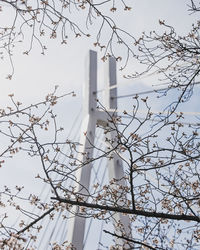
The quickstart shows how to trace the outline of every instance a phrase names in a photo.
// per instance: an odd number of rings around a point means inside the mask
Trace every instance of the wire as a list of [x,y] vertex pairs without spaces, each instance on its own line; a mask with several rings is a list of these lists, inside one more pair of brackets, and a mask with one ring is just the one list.
[[[82,107],[81,107],[74,120],[67,136],[68,139],[73,133],[72,139],[73,141],[77,137],[79,128],[80,128],[81,120],[78,123],[78,120],[82,111]],[[59,213],[52,231],[46,243],[45,249],[48,249],[49,242],[50,242],[52,238],[55,233],[55,231],[61,216],[61,213]],[[39,250],[41,246],[45,237],[46,237],[47,231],[48,230],[44,230],[43,234],[38,243],[38,248]],[[47,183],[44,183],[43,187],[41,191],[40,196],[43,194],[46,189],[47,185]],[[44,202],[45,200],[45,203],[48,198],[51,190],[49,188],[48,191],[46,195],[45,194]],[[51,220],[49,219],[46,227],[49,228]],[[62,163],[63,162],[66,160],[66,156],[62,159]],[[62,148],[62,152],[66,146],[67,145],[63,145]],[[54,178],[56,178],[58,174],[56,174],[55,173]],[[58,155],[58,160],[60,157],[60,155]],[[34,244],[33,240],[32,243],[33,244]]]
[[[105,91],[108,89],[118,88],[116,87],[120,84],[124,84],[122,85],[126,84],[130,84],[130,82],[126,81],[128,82],[123,82],[123,83],[121,82],[116,85],[110,86],[112,87],[107,87],[106,89],[104,88],[97,91],[94,93],[97,93]],[[146,79],[147,78],[153,75],[159,74],[158,73],[157,71],[149,74],[147,74],[144,76],[137,77],[136,80]],[[168,83],[163,83],[161,84],[155,84],[151,86],[156,86],[170,84]]]
[[[74,120],[74,121],[68,134],[67,138],[69,138],[72,133],[73,133],[72,140],[74,141],[78,136],[78,132],[80,127],[81,121],[81,119],[79,123],[78,120],[80,117],[80,115],[82,111],[82,106],[78,113],[75,119]],[[50,242],[53,238],[57,238],[57,237],[60,227],[57,231],[57,233],[54,232],[56,232],[56,228],[58,227],[59,222],[61,223],[63,222],[60,222],[62,212],[60,212],[55,223],[51,234],[47,242],[46,247],[48,246]],[[62,150],[63,151],[66,145],[63,145]],[[62,161],[63,162],[65,161],[66,157],[66,155]],[[72,181],[71,179],[71,182],[68,184],[70,185]],[[75,131],[75,129],[76,125],[77,127]],[[50,221],[49,219],[48,226]],[[41,242],[43,239],[42,237]],[[62,240],[61,238],[60,240]],[[68,212],[67,213],[68,215]],[[55,234],[55,237],[54,236]]]
[[[175,124],[177,124],[190,125],[195,126],[200,126],[200,123],[196,123],[186,122],[179,121],[181,122],[175,122]],[[156,119],[152,118],[153,119],[148,119],[148,121],[160,122],[164,121],[160,119]],[[121,118],[130,119],[132,119],[134,117],[122,116],[121,117]],[[136,117],[140,120],[144,120],[147,118],[140,117]]]
[[[187,111],[183,112],[179,111],[181,112],[174,112],[175,114],[192,115],[200,115],[200,112],[193,112]],[[125,110],[113,109],[106,109],[107,112],[119,112],[123,113],[124,111],[129,112],[133,112],[133,110],[129,110],[123,109]],[[166,111],[149,111],[153,114],[168,114],[168,112]],[[140,110],[136,112],[142,114],[147,114],[147,111],[145,110]]]
[[[111,98],[113,99],[117,99],[131,97],[138,95],[142,95],[146,94],[155,93],[159,91],[162,91],[170,89],[167,87],[165,88],[161,88],[156,90],[152,90],[146,91],[135,93],[124,95],[113,97]],[[193,84],[196,85],[200,84],[200,82],[196,82],[196,83]],[[171,89],[175,88],[177,87],[174,87]]]
[[[103,164],[102,165],[103,158],[101,158],[99,162],[97,168],[97,172],[94,167],[93,165],[92,170],[93,174],[94,172],[94,177],[92,182],[90,183],[94,183],[96,181],[99,183],[100,182],[100,185],[101,187],[105,176],[106,168],[105,166],[104,169],[103,175],[101,179],[101,183],[98,178],[98,176],[100,169],[101,168]],[[84,248],[86,244],[90,231],[90,230],[92,223],[93,218],[91,216],[89,223],[86,234],[84,238],[83,247]],[[103,132],[102,130],[98,131],[97,130],[97,134],[98,134],[95,139],[96,139],[96,143],[97,143],[96,147],[101,148],[102,148],[102,142],[99,141],[101,141],[100,138],[102,136]],[[94,157],[95,158],[99,156],[98,151],[97,151]],[[99,147],[98,145],[99,142]]]

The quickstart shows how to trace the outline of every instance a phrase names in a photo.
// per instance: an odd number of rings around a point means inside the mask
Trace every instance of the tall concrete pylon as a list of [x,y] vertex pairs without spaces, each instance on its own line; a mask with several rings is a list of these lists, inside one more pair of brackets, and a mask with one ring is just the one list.
[[[90,146],[94,144],[96,125],[99,124],[102,126],[106,126],[108,123],[108,114],[105,112],[97,109],[97,52],[90,50],[89,55],[89,78],[84,87],[84,96],[83,105],[84,109],[81,130],[80,144],[82,145],[82,152],[87,154],[79,154],[78,158],[80,162],[84,162],[88,156],[92,158],[93,152],[93,147]],[[69,220],[67,240],[78,250],[84,250],[84,239],[86,219],[82,217],[75,216]],[[107,89],[105,97],[105,105],[106,109],[111,110],[117,110],[117,87],[116,66],[116,62],[114,58],[110,57],[109,60],[109,74],[107,82]],[[76,181],[77,179],[76,191],[86,196],[90,185],[90,180],[92,165],[90,162],[89,164],[77,170]],[[120,157],[115,153],[113,159],[109,160],[107,165],[109,178],[111,180],[114,178],[118,180],[122,179],[124,175],[123,166]],[[117,226],[115,222],[120,220],[127,235],[131,235],[129,216],[116,213],[114,217],[113,223],[117,230]],[[113,131],[106,135],[111,140],[115,138],[117,132]],[[78,206],[73,206],[72,211],[75,215],[78,211]],[[121,181],[121,185],[125,185],[125,181]],[[124,244],[122,240],[118,240],[120,244]],[[85,137],[85,131],[88,134]]]

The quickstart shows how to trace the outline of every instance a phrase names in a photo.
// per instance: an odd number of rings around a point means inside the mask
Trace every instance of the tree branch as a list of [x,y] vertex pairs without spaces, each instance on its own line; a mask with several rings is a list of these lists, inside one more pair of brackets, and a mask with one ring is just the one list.
[[21,230],[17,232],[17,235],[19,235],[27,230],[42,219],[47,215],[51,213],[55,208],[53,207],[47,211],[39,217],[25,227]]
[[129,242],[133,242],[133,243],[141,245],[153,250],[159,249],[163,249],[161,248],[157,248],[159,247],[155,248],[150,246],[142,242],[141,242],[127,238],[128,237],[117,235],[119,234],[112,233],[106,230],[103,230],[104,232],[118,238],[120,238]]
[[93,204],[85,202],[75,201],[61,198],[51,197],[51,199],[61,202],[73,205],[80,206],[97,209],[109,211],[113,212],[117,212],[126,214],[130,214],[148,217],[157,218],[169,219],[176,220],[193,221],[200,222],[200,217],[196,216],[186,215],[183,214],[179,215],[173,214],[169,214],[157,212],[152,212],[141,210],[134,210],[127,208],[117,207],[102,205],[97,204]]

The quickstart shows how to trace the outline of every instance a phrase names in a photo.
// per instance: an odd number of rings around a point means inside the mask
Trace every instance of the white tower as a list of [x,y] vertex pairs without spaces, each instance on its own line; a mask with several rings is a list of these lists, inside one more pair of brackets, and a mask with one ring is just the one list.
[[[93,152],[93,148],[90,144],[94,144],[95,132],[97,123],[102,125],[100,126],[105,126],[108,122],[108,114],[103,111],[97,110],[97,65],[97,53],[94,51],[90,51],[89,58],[89,79],[86,83],[84,89],[84,104],[83,102],[84,109],[83,120],[82,122],[80,144],[84,146],[82,147],[84,152],[92,158]],[[86,219],[81,217],[76,216],[71,218],[68,225],[68,233],[67,240],[78,250],[83,250],[83,245],[85,230],[85,225]],[[107,110],[116,110],[117,108],[117,90],[116,67],[116,63],[115,59],[111,57],[109,60],[109,75],[107,83],[107,90],[104,104]],[[86,194],[89,188],[92,164],[91,163],[77,171],[77,183],[79,183],[76,187],[76,191],[82,194]],[[110,180],[114,178],[120,180],[124,175],[124,173],[121,159],[115,154],[112,160],[109,160],[107,166]],[[116,214],[113,223],[120,220],[123,225],[125,232],[130,236],[129,217],[121,214]],[[77,158],[83,163],[86,159],[86,154],[80,154]],[[111,132],[107,135],[110,139],[115,138],[115,132]],[[74,213],[78,212],[78,207],[74,206],[73,209]],[[87,137],[85,136],[85,132],[87,133]],[[122,185],[126,184],[122,181]]]

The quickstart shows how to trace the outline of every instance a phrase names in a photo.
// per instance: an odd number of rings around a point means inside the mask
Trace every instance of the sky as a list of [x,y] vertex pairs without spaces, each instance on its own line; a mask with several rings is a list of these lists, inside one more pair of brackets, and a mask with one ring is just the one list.
[[[88,54],[90,49],[97,50],[98,54],[98,73],[99,89],[104,88],[104,75],[106,64],[101,60],[102,54],[94,45],[94,37],[97,31],[98,22],[94,22],[94,26],[91,26],[89,31],[92,37],[88,38],[70,38],[67,45],[61,45],[59,38],[54,40],[50,39],[45,39],[45,43],[47,47],[46,56],[40,55],[40,49],[36,43],[28,57],[22,53],[29,47],[26,38],[24,43],[18,44],[14,50],[13,61],[15,71],[11,81],[6,79],[7,75],[11,73],[11,69],[9,61],[5,59],[0,61],[0,105],[5,105],[8,100],[7,95],[13,93],[17,99],[24,103],[35,102],[42,99],[48,93],[52,91],[55,85],[59,85],[59,89],[60,93],[66,93],[74,90],[81,99],[82,89],[87,78],[87,70]],[[196,15],[189,15],[187,8],[188,0],[172,0],[164,1],[154,0],[150,1],[146,0],[130,1],[126,1],[132,8],[130,12],[112,13],[104,8],[104,12],[112,16],[120,28],[123,28],[138,38],[143,31],[159,30],[158,19],[165,20],[176,28],[182,35],[191,28],[191,23],[195,21],[197,17]],[[119,91],[127,92],[131,91],[135,92],[138,87],[136,84],[150,86],[158,83],[157,76],[144,78],[140,80],[127,80],[123,78],[123,75],[134,73],[135,69],[134,61],[131,60],[123,72],[118,70],[118,75]],[[6,9],[7,15],[0,18],[0,22],[9,22],[10,9]],[[77,20],[79,13],[74,12],[73,18]],[[119,49],[119,54],[125,53]],[[120,62],[117,67],[120,68]]]
[[[23,100],[35,100],[52,90],[53,86],[58,84],[62,92],[70,91],[73,89],[80,90],[85,80],[86,70],[86,62],[89,49],[97,50],[93,45],[94,41],[93,37],[96,31],[91,27],[91,38],[71,38],[67,45],[61,45],[59,39],[54,40],[50,39],[46,40],[45,43],[48,49],[45,56],[41,55],[38,47],[36,44],[29,56],[23,55],[23,52],[28,48],[28,44],[26,42],[18,45],[17,46],[14,52],[13,60],[15,71],[12,81],[9,81],[5,79],[10,72],[10,65],[8,61],[4,60],[0,62],[1,69],[0,74],[1,84],[0,89],[1,100],[4,100],[8,93],[14,92],[16,96]],[[172,0],[164,1],[154,0],[150,1],[146,0],[134,1],[127,1],[132,7],[132,11],[128,12],[117,13],[111,14],[119,26],[129,31],[133,35],[138,36],[144,31],[157,30],[160,28],[158,24],[159,19],[165,20],[170,24],[174,25],[180,33],[183,33],[189,29],[193,20],[195,20],[196,15],[188,15],[186,4],[190,1],[182,0]],[[123,74],[134,72],[134,65],[132,65],[130,60],[130,63],[123,73],[118,72],[118,78],[120,83],[125,84],[125,81],[129,86],[129,88],[134,88],[133,80],[127,81],[122,78]],[[100,70],[104,67],[104,63],[100,60],[99,65]],[[145,79],[143,82],[148,84],[149,80]],[[98,51],[100,59],[102,56],[102,54]],[[94,29],[98,27],[96,23],[95,24]],[[104,13],[108,12],[110,14],[106,9]]]
[[[57,109],[59,121],[66,130],[66,136],[70,129],[74,120],[82,105],[82,94],[88,71],[87,67],[89,50],[92,49],[98,51],[98,71],[99,89],[104,88],[104,75],[106,64],[101,60],[102,54],[93,44],[98,22],[90,27],[91,38],[70,38],[67,45],[61,45],[59,40],[45,40],[48,49],[45,56],[41,55],[37,44],[28,56],[23,55],[23,51],[29,46],[26,41],[18,45],[15,49],[13,57],[14,68],[15,70],[12,80],[7,80],[6,77],[11,71],[10,64],[6,59],[0,61],[0,107],[8,105],[8,94],[14,93],[16,99],[26,104],[34,103],[42,99],[53,90],[55,85],[59,85],[58,93],[63,94],[74,90],[77,94],[76,98],[68,97],[63,101],[59,105]],[[130,0],[126,2],[132,7],[132,11],[119,13],[111,13],[105,9],[105,13],[109,13],[120,27],[126,30],[135,36],[139,36],[143,31],[160,30],[158,19],[165,20],[170,24],[174,26],[181,34],[187,33],[191,26],[192,22],[195,22],[197,16],[188,14],[187,0],[170,0],[166,1],[156,0]],[[20,164],[21,160],[20,156],[15,160],[14,164],[10,162],[6,168],[0,169],[0,186],[6,184],[15,185],[14,183],[23,183],[30,187],[30,183],[29,179],[37,173],[38,169],[37,163],[29,162],[28,159],[23,159],[23,164]],[[152,88],[152,84],[159,83],[156,76],[133,80],[128,80],[123,78],[123,74],[131,74],[135,69],[135,65],[131,59],[124,71],[118,71],[117,75],[119,86],[119,94],[135,93]],[[8,15],[0,16],[0,22],[8,22],[10,10],[6,9]],[[194,97],[192,105],[192,111],[197,111],[198,102]],[[123,99],[119,104],[123,109],[123,103],[130,102]],[[73,18],[79,18],[79,14],[72,14]],[[155,108],[159,109],[159,105],[154,103]],[[125,53],[119,49],[119,53]],[[30,163],[31,169],[27,167]],[[191,107],[187,107],[189,112]],[[120,68],[120,62],[117,67]]]

